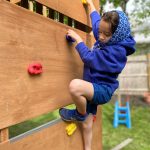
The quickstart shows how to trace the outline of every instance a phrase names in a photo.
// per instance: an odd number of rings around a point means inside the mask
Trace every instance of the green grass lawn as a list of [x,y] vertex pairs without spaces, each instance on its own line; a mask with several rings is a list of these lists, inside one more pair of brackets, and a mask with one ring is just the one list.
[[[120,124],[118,128],[113,128],[114,105],[115,104],[110,103],[109,104],[103,105],[102,110],[103,114],[102,115],[102,123],[103,133],[102,131],[103,137],[103,150],[109,150],[128,138],[132,138],[133,140],[131,143],[121,150],[150,150],[150,123],[150,107],[137,106],[133,105],[131,108],[131,112],[132,128],[128,129],[125,125],[121,125]],[[33,128],[52,120],[58,118],[58,110],[54,112],[46,114],[39,117],[22,123],[14,126],[10,127],[9,132],[10,130],[10,138],[27,131]],[[70,106],[73,107],[75,106]]]
[[150,150],[150,111],[150,107],[132,106],[131,107],[131,116],[132,128],[130,129],[126,128],[126,126],[120,124],[118,128],[113,128],[113,121],[114,109],[114,105],[110,103],[110,104],[103,105],[103,113],[102,117],[103,121],[102,126],[103,124],[103,150],[109,150],[128,138],[132,138],[133,140],[130,144],[123,148],[122,150]]

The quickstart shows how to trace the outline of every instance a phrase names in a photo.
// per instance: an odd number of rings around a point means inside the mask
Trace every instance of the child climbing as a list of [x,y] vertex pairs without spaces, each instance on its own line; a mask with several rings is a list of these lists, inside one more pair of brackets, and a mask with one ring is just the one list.
[[130,30],[130,25],[127,17],[124,12],[116,10],[107,12],[100,17],[99,13],[96,10],[92,0],[87,0],[87,5],[90,10],[90,15],[92,24],[92,28],[94,36],[96,41],[92,49],[88,48],[85,44],[82,39],[77,33],[72,30],[68,30],[67,35],[74,39],[76,42],[76,47],[75,47],[79,54],[84,64],[83,80],[79,79],[75,79],[70,82],[69,88],[73,101],[76,105],[76,109],[68,110],[70,109],[62,108],[59,111],[61,118],[65,121],[76,121],[81,122],[83,128],[84,150],[91,150],[91,149],[93,118],[96,114],[98,105],[101,105],[109,102],[113,94],[119,85],[117,78],[125,66],[127,61],[127,56],[135,52],[135,47],[134,49],[135,42],[131,35]]

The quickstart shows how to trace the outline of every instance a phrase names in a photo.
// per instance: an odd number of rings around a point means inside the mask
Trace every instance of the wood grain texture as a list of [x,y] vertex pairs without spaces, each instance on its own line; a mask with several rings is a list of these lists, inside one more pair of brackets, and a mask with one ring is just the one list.
[[[61,150],[59,149],[66,150],[83,150],[83,146],[80,129],[78,128],[72,136],[67,136],[67,135],[65,131],[65,127],[67,126],[67,124],[63,122],[60,122],[58,123],[42,130],[17,141],[12,143],[8,142],[1,143],[0,146],[0,150],[43,150],[41,149],[48,150]],[[93,133],[92,150],[102,150],[102,141],[101,136],[102,138],[101,132],[102,134],[101,127],[101,109],[99,109],[97,115],[97,119],[93,127]]]
[[[72,0],[74,1],[66,0],[54,0],[56,1],[52,0],[34,0],[42,4],[59,12],[63,14],[80,22],[86,25],[91,27],[89,14],[89,10],[83,5],[81,0]],[[97,0],[93,0],[93,2],[97,10],[99,10],[99,1]]]
[[[91,27],[91,24],[89,15],[89,11],[87,6],[83,5],[81,0],[77,0],[69,2],[71,1],[69,0],[54,0],[56,1],[52,0],[34,0],[41,4],[57,11],[65,15],[82,23],[86,25]],[[97,10],[98,12],[99,10],[99,1],[97,0],[93,0],[93,2]],[[21,1],[22,0],[11,0],[11,3],[17,3]]]
[[[66,32],[68,27],[62,24],[56,22],[52,20],[31,12],[25,9],[2,0],[0,2],[0,61],[1,65],[0,70],[0,89],[1,93],[0,98],[0,129],[4,128],[28,119],[51,111],[65,105],[72,103],[71,98],[68,91],[68,87],[71,80],[75,78],[82,78],[82,67],[83,65],[77,52],[72,44],[68,44],[65,38]],[[40,62],[43,66],[43,73],[38,76],[30,76],[27,71],[28,65],[34,62]],[[76,30],[82,37],[85,40],[87,36],[86,34],[80,31]]]

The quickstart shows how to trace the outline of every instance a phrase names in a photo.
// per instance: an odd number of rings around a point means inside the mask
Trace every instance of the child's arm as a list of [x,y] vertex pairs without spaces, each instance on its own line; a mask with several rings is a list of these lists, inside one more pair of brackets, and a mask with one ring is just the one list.
[[100,16],[98,12],[97,12],[95,7],[93,3],[93,0],[87,0],[87,4],[90,10],[90,15],[92,24],[92,28],[95,39],[98,40],[99,38],[99,25],[101,17]]
[[97,49],[92,51],[85,45],[82,39],[76,32],[72,30],[68,30],[67,35],[72,37],[76,42],[76,48],[84,64],[85,64],[91,68],[92,68],[99,71],[110,72],[120,73],[124,66],[126,62],[126,51],[123,47],[117,46],[106,48],[102,50]]
[[90,10],[90,14],[94,11],[96,11],[96,9],[94,5],[92,0],[85,0],[87,1],[87,5],[88,5]]
[[85,65],[95,70],[102,72],[116,73],[120,73],[121,71],[124,67],[127,60],[126,56],[126,52],[125,48],[124,48],[120,46],[116,46],[112,47],[113,46],[106,47],[102,50],[98,49],[94,49],[92,52],[83,42],[80,42],[76,47],[77,50],[80,56],[80,57]]

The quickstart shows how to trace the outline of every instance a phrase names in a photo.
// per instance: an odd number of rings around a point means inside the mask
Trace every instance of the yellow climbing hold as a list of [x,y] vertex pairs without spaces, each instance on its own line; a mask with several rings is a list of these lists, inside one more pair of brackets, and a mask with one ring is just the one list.
[[67,135],[71,136],[75,131],[77,128],[76,124],[74,123],[70,123],[72,124],[69,124],[66,128]]
[[82,0],[83,5],[84,4],[87,4],[86,0]]

